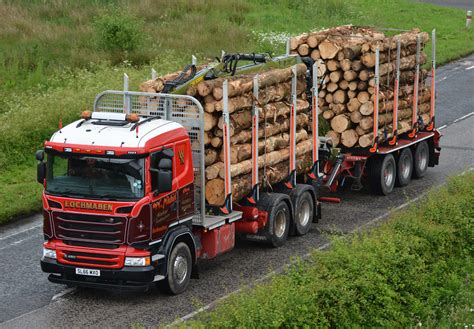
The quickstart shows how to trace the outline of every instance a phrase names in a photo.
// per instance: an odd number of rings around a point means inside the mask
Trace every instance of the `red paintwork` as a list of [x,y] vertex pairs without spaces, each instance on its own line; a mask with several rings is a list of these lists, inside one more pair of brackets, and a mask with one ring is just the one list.
[[223,225],[218,228],[208,231],[198,231],[197,234],[200,235],[202,248],[199,253],[199,258],[210,259],[214,258],[219,255],[234,248],[235,242],[235,223],[231,223]]
[[257,233],[259,229],[259,223],[256,221],[244,221],[243,220],[235,222],[235,228],[236,232],[247,234],[257,234]]
[[341,201],[341,199],[337,197],[322,197],[318,198],[318,201],[332,203],[340,203]]
[[[82,267],[104,268],[113,269],[123,268],[124,264],[124,260],[126,256],[135,257],[139,257],[150,256],[150,252],[133,248],[127,245],[123,245],[115,249],[104,249],[76,246],[72,246],[65,244],[60,240],[56,239],[51,239],[43,244],[45,248],[56,250],[58,263]],[[80,254],[76,256],[77,261],[70,260],[64,257],[70,253]],[[104,261],[111,264],[104,264],[88,263],[87,260]]]

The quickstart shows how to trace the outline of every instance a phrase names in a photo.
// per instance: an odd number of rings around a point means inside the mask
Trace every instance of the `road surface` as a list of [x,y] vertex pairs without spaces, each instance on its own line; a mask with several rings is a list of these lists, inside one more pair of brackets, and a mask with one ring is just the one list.
[[389,211],[421,195],[430,187],[442,184],[448,176],[464,171],[474,166],[474,107],[473,103],[474,67],[474,54],[438,69],[437,127],[443,127],[442,152],[440,165],[429,169],[425,179],[413,181],[408,187],[398,189],[388,197],[376,197],[365,191],[354,193],[342,192],[343,203],[339,205],[323,204],[323,219],[304,237],[290,239],[284,247],[272,250],[257,243],[242,242],[232,251],[214,260],[200,263],[200,280],[192,280],[188,291],[178,296],[166,296],[154,289],[144,294],[124,294],[83,289],[70,289],[47,282],[47,275],[40,272],[39,261],[42,251],[41,221],[39,214],[20,222],[0,228],[0,318],[0,328],[51,327],[80,327],[84,326],[111,327],[126,327],[138,322],[147,326],[170,323],[220,298],[250,282],[260,278],[290,262],[291,257],[304,255],[313,248],[318,248],[327,242],[325,238],[327,232],[338,232],[347,233],[371,223],[376,219],[380,219]]

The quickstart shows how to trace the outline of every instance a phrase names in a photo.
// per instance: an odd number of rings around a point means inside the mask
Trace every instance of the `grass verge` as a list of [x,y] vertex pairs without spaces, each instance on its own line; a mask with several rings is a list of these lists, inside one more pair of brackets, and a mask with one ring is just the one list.
[[273,327],[407,327],[461,327],[474,325],[473,299],[474,293],[474,192],[474,173],[451,179],[447,185],[430,193],[428,197],[406,211],[393,214],[390,221],[371,231],[346,238],[334,238],[331,250],[314,252],[308,261],[300,261],[284,274],[276,276],[269,283],[263,284],[231,297],[213,310],[186,324],[192,327],[242,327],[246,328]]
[[[131,89],[136,89],[139,82],[149,77],[150,67],[155,67],[160,74],[175,70],[188,62],[193,52],[202,60],[219,54],[221,49],[228,51],[253,52],[272,51],[277,54],[284,52],[286,37],[313,29],[344,24],[369,25],[407,29],[418,27],[426,31],[436,27],[438,32],[438,63],[444,63],[474,51],[474,31],[465,31],[465,11],[405,0],[384,1],[360,0],[295,1],[285,0],[183,1],[163,0],[134,3],[118,0],[107,1],[107,5],[95,0],[57,0],[52,3],[36,0],[0,0],[0,14],[5,18],[0,23],[0,183],[3,190],[0,194],[0,209],[9,209],[0,211],[0,223],[25,212],[26,203],[10,202],[12,197],[28,194],[35,195],[39,204],[38,187],[32,188],[35,175],[17,174],[26,167],[35,168],[34,153],[57,128],[60,119],[66,124],[77,118],[82,111],[91,107],[95,94],[106,89],[121,88],[122,74],[126,71],[131,78]],[[143,21],[144,45],[130,52],[107,51],[98,45],[93,25],[96,20],[109,11],[126,13]]]

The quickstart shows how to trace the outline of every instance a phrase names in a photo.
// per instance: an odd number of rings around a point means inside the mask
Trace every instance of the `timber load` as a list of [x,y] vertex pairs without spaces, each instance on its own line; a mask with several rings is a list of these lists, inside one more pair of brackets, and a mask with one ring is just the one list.
[[[223,82],[228,80],[228,108],[230,120],[229,132],[230,138],[230,173],[232,180],[232,193],[234,201],[238,201],[251,191],[252,153],[252,110],[254,102],[258,105],[259,135],[257,146],[259,151],[258,165],[260,172],[261,187],[276,184],[286,179],[289,173],[290,141],[290,114],[292,103],[292,66],[286,68],[270,69],[259,72],[258,83],[258,100],[253,97],[254,83],[254,74],[248,75],[244,74],[222,77],[201,81],[196,84],[191,84],[187,87],[186,94],[193,96],[201,103],[204,110],[205,177],[206,185],[205,197],[208,204],[222,207],[225,201],[224,188],[225,171],[224,166],[223,131]],[[305,64],[296,64],[296,135],[296,169],[298,173],[308,172],[312,164],[312,144],[310,126],[311,111],[306,92],[307,85],[306,78],[307,68]],[[142,83],[141,91],[155,90],[159,91],[167,80],[175,78],[176,73]]]
[[[356,27],[348,25],[304,34],[290,39],[290,49],[292,53],[311,57],[314,61],[318,61],[319,73],[323,75],[319,87],[318,102],[321,116],[328,122],[330,129],[325,136],[332,138],[333,145],[347,148],[372,146],[373,142],[375,83],[376,49],[379,48],[379,87],[378,118],[379,142],[389,138],[392,131],[394,100],[394,82],[396,74],[397,41],[400,40],[400,66],[398,108],[398,134],[408,132],[412,127],[412,114],[416,89],[414,89],[417,45],[417,36],[421,44],[419,60],[420,68],[426,61],[427,57],[422,48],[429,39],[429,35],[416,29],[388,37],[383,33],[372,28]],[[430,120],[425,114],[430,111],[430,100],[431,90],[425,85],[426,70],[420,69],[418,93],[416,99],[419,117],[426,125]]]

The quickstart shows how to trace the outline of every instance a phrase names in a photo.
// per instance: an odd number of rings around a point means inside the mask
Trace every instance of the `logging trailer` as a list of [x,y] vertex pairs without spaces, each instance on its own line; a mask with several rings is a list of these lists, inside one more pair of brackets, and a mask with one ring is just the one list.
[[[439,164],[439,134],[435,128],[435,65],[433,32],[432,90],[429,126],[420,124],[415,109],[411,133],[398,135],[394,124],[393,139],[383,144],[375,137],[372,147],[363,149],[335,149],[327,138],[318,137],[318,89],[317,64],[308,59],[288,54],[275,58],[252,54],[223,54],[221,62],[197,71],[194,59],[178,78],[166,84],[164,93],[129,92],[126,79],[124,91],[105,91],[96,96],[92,112],[84,112],[81,119],[59,129],[36,155],[38,161],[37,180],[44,185],[43,208],[44,245],[41,266],[51,282],[86,287],[131,290],[145,290],[155,283],[174,295],[187,289],[191,277],[197,277],[196,260],[213,258],[232,249],[237,236],[266,242],[275,248],[283,245],[289,235],[303,236],[321,216],[320,202],[338,202],[337,198],[318,196],[321,189],[334,190],[352,180],[354,188],[359,189],[365,179],[376,194],[390,194],[396,183],[402,187],[410,182],[411,177],[422,178],[428,166]],[[252,109],[252,192],[240,202],[233,202],[231,189],[229,121],[227,83],[223,87],[223,145],[225,157],[225,202],[219,207],[206,205],[205,180],[204,110],[199,101],[184,94],[185,87],[211,77],[256,72],[262,68],[287,67],[302,62],[308,65],[309,97],[311,101],[313,143],[311,172],[301,175],[296,174],[295,136],[296,132],[296,69],[292,81],[292,106],[290,114],[290,154],[287,180],[271,189],[259,184],[258,157],[257,140],[259,125],[257,104]],[[378,121],[378,100],[375,96],[374,122]],[[254,95],[258,97],[258,76],[254,80]],[[250,63],[237,66],[239,59]],[[374,136],[378,136],[377,124],[374,124]],[[378,63],[375,72],[378,89]]]

